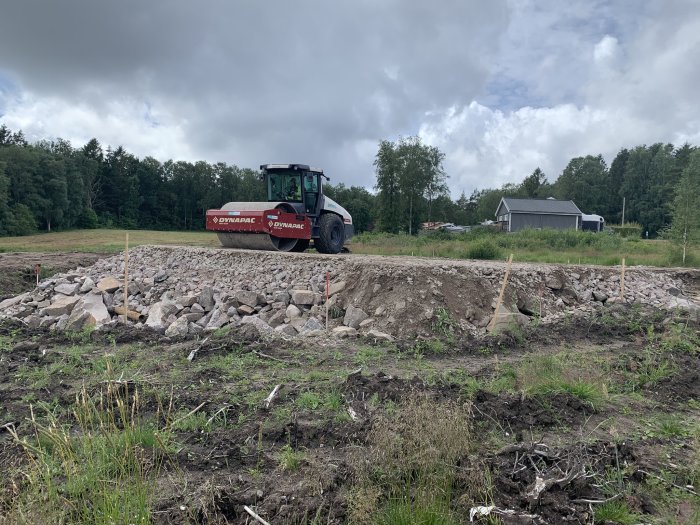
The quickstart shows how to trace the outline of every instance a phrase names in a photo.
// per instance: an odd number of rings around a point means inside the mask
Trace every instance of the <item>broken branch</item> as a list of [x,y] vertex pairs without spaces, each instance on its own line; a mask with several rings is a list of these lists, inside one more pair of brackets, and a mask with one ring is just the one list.
[[204,407],[207,402],[203,402],[198,406],[194,409],[189,412],[185,415],[175,420],[170,424],[171,426],[191,416],[201,409],[203,407]]
[[272,360],[278,362],[286,364],[290,364],[289,362],[261,352],[254,350],[251,352],[259,357]]
[[189,354],[187,358],[187,360],[191,362],[193,360],[197,353],[209,339],[211,337],[206,337],[200,344],[197,348],[192,350]]
[[244,510],[252,517],[262,525],[270,525],[269,523],[262,518],[249,507],[248,506],[244,506]]
[[277,384],[273,389],[267,397],[264,402],[264,405],[265,409],[269,409],[272,402],[274,398],[282,387],[282,384]]

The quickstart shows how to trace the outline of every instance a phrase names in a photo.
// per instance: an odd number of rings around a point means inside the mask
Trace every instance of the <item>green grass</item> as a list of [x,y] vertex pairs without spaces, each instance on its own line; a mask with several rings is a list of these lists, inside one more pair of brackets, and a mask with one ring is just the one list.
[[[17,237],[0,237],[0,252],[4,251],[35,252],[77,252],[115,253],[124,250],[126,230],[104,229],[78,230],[63,232],[56,232]],[[212,232],[174,232],[139,230],[129,230],[129,242],[131,247],[145,244],[164,245],[172,244],[192,246],[207,246],[216,247],[220,246],[216,235]]]
[[459,525],[461,522],[449,508],[449,504],[443,501],[424,502],[418,503],[413,502],[408,498],[405,497],[393,499],[386,503],[380,512],[376,523],[379,525]]
[[[634,238],[625,238],[615,235],[570,231],[546,230],[527,230],[508,234],[481,229],[458,235],[434,234],[415,236],[378,233],[363,233],[354,238],[350,249],[355,253],[429,257],[442,257],[460,259],[506,259],[509,253],[514,253],[514,260],[521,262],[536,262],[605,265],[619,265],[624,257],[627,265],[676,266],[678,262],[676,255],[678,248],[664,240],[645,240]],[[694,260],[700,259],[700,249],[695,246],[691,252]]]
[[17,372],[15,376],[16,378],[27,382],[32,388],[37,389],[44,388],[50,384],[51,380],[56,378],[67,379],[76,377],[84,371],[89,371],[96,362],[84,359],[87,354],[94,350],[94,347],[82,345],[76,345],[69,347],[53,350],[60,355],[55,361],[45,364],[27,364],[22,366]]
[[[442,257],[460,259],[504,259],[513,252],[515,261],[605,265],[618,265],[624,256],[627,265],[679,266],[678,248],[664,240],[645,240],[606,234],[593,234],[586,232],[546,230],[528,230],[509,234],[479,230],[459,235],[432,234],[415,236],[378,233],[363,233],[354,237],[350,245],[351,251],[360,254]],[[28,236],[0,238],[0,252],[15,251],[82,252],[115,253],[123,250],[126,230],[98,229],[45,233]],[[215,233],[203,231],[172,232],[141,230],[129,230],[130,247],[147,244],[218,247],[219,243]],[[700,248],[692,247],[689,253],[689,267],[700,259]]]
[[45,424],[32,412],[33,437],[20,439],[15,433],[14,438],[26,451],[30,460],[22,473],[26,486],[7,511],[8,523],[65,523],[106,525],[118,523],[151,524],[151,502],[154,496],[155,485],[154,481],[169,450],[171,439],[167,432],[140,418],[138,393],[127,397],[119,383],[109,383],[105,390],[94,396],[82,390],[75,403],[72,420],[62,420],[50,410],[44,414]]
[[594,409],[599,409],[606,403],[608,396],[607,386],[595,369],[584,370],[578,363],[570,361],[564,356],[534,356],[520,363],[516,371],[516,382],[519,389],[526,394],[550,396],[565,393],[570,394],[589,404]]
[[367,366],[371,364],[375,364],[380,361],[384,354],[382,350],[378,348],[367,346],[359,349],[355,355],[354,359],[354,363],[360,366]]
[[287,471],[293,471],[298,469],[304,459],[304,455],[302,452],[296,451],[288,444],[287,444],[279,451],[278,464],[281,469]]
[[639,523],[640,516],[632,512],[627,504],[623,501],[618,500],[614,500],[601,504],[594,508],[595,523],[598,524],[612,523],[618,525],[633,525]]

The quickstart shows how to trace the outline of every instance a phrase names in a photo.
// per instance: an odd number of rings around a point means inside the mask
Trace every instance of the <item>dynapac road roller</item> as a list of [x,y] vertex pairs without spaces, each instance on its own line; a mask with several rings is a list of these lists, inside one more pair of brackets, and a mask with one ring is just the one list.
[[322,193],[324,180],[329,180],[322,170],[301,164],[266,164],[260,166],[262,179],[267,187],[268,202],[228,202],[220,210],[208,210],[206,214],[206,229],[216,232],[223,247],[265,250],[303,252],[314,240],[314,247],[321,253],[338,254],[354,232],[352,218],[344,208]]

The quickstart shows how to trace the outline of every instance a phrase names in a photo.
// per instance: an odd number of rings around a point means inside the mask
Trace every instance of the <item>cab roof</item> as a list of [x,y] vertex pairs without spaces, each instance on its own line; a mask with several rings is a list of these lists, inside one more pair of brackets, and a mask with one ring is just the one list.
[[319,168],[310,167],[309,165],[301,164],[264,164],[259,166],[262,171],[266,171],[278,169],[294,170],[305,171],[309,171],[318,173],[323,174],[323,170]]

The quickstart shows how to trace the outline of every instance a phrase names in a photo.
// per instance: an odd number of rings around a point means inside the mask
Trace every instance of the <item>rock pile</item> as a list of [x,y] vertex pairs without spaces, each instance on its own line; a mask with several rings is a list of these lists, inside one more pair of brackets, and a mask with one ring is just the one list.
[[[682,292],[684,285],[681,273],[636,267],[627,271],[624,299],[620,297],[620,272],[614,268],[544,265],[514,265],[496,322],[491,323],[505,267],[504,263],[362,256],[328,256],[190,248],[142,246],[131,251],[127,300],[129,321],[138,327],[150,327],[175,337],[217,330],[228,325],[251,325],[260,332],[287,336],[310,335],[325,331],[326,314],[333,334],[339,337],[353,337],[362,332],[377,339],[392,340],[392,334],[404,337],[431,332],[447,327],[477,333],[515,323],[526,325],[533,316],[552,323],[576,310],[593,310],[615,301],[637,302],[661,308],[681,308],[698,316],[698,305]],[[33,327],[72,330],[111,325],[124,313],[124,262],[121,255],[43,281],[32,291],[0,302],[0,316],[17,318]],[[326,306],[326,283],[330,300]]]

